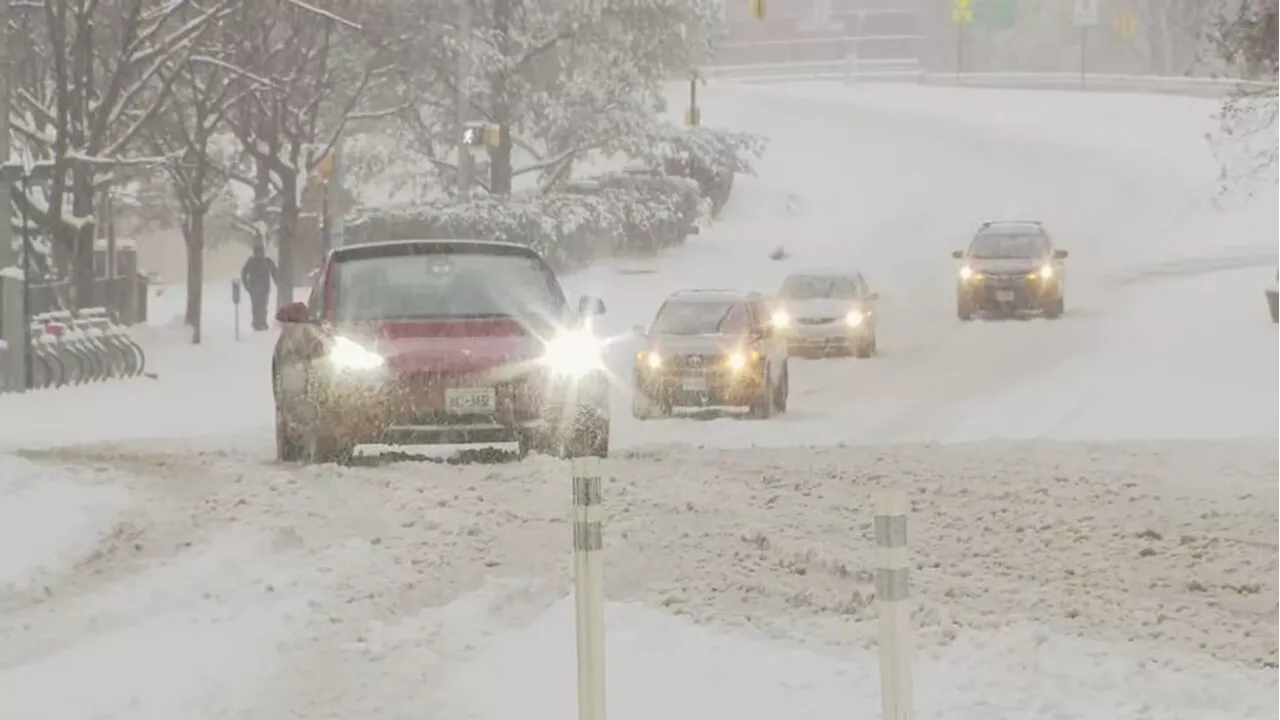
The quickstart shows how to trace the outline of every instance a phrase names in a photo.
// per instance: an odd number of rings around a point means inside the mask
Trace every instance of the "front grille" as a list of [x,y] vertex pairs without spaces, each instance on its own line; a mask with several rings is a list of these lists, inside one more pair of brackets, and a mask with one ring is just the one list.
[[710,369],[716,366],[719,362],[719,355],[696,354],[674,355],[670,363],[675,367],[695,370],[702,369]]
[[798,319],[798,323],[806,325],[817,325],[830,324],[835,322],[840,318],[836,317],[823,317],[821,318],[806,317]]

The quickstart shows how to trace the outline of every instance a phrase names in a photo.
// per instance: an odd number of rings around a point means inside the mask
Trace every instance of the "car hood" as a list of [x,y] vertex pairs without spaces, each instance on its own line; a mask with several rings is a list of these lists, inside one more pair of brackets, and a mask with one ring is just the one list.
[[389,369],[399,374],[447,373],[452,374],[480,373],[534,362],[545,352],[545,342],[516,320],[504,319],[420,320],[381,322],[346,329],[342,334],[382,355]]
[[967,265],[976,272],[991,273],[1013,273],[1032,272],[1044,266],[1049,261],[1045,259],[1015,258],[970,258]]
[[731,352],[741,346],[741,339],[733,336],[723,335],[679,335],[657,334],[648,336],[646,344],[648,348],[665,354],[678,355],[700,354],[704,355]]
[[785,310],[792,318],[823,318],[840,317],[859,306],[856,301],[849,299],[841,299],[813,298],[815,299],[791,300],[779,300],[775,305],[775,310]]

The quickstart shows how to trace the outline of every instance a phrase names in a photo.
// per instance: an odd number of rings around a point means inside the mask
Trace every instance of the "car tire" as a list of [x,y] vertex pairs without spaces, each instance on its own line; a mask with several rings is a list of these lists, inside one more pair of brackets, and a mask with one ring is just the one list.
[[774,406],[778,413],[783,413],[787,412],[789,396],[789,364],[784,361],[781,381],[775,392]]
[[633,389],[632,400],[632,415],[635,419],[642,420],[648,420],[657,418],[662,415],[661,408],[649,397],[645,394],[637,384]]
[[1267,291],[1266,294],[1269,312],[1273,324],[1280,324],[1280,294],[1275,292]]
[[775,390],[772,378],[771,368],[766,368],[763,382],[750,408],[751,416],[758,419],[768,419],[775,413]]
[[961,300],[957,304],[957,317],[962,321],[972,321],[974,314],[974,308],[972,305]]
[[1044,314],[1047,319],[1057,319],[1064,313],[1064,300],[1063,296],[1059,295],[1052,299],[1045,308]]
[[855,354],[857,358],[864,359],[872,357],[874,353],[874,338],[860,338],[855,345]]
[[325,433],[314,432],[309,434],[303,444],[303,460],[308,464],[347,464],[354,454],[355,444]]
[[276,453],[278,462],[287,463],[297,462],[302,459],[303,447],[294,430],[291,426],[286,414],[277,402],[275,412]]

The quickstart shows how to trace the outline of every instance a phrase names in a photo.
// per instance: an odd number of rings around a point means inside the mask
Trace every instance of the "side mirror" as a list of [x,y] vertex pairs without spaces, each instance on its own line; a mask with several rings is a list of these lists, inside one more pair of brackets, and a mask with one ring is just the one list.
[[298,324],[310,322],[307,305],[302,302],[292,302],[278,309],[276,313],[276,320],[283,324]]
[[1064,259],[1068,257],[1068,251],[1064,249],[1056,249],[1053,255],[1054,259]]
[[871,292],[868,296],[871,300],[875,301],[879,299],[880,295],[878,292]]
[[962,259],[964,254],[962,250],[956,250],[951,253],[953,259]]
[[578,308],[579,313],[586,316],[595,315],[601,315],[606,313],[606,306],[602,299],[592,296],[584,295],[579,299]]

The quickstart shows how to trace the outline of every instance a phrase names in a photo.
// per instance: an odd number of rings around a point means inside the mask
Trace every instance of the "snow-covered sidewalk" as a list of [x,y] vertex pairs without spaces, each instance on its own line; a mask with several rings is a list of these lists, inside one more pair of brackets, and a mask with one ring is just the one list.
[[[779,707],[806,709],[795,717],[833,718],[874,713],[874,614],[869,500],[874,489],[893,483],[910,488],[922,718],[1029,717],[1259,718],[1276,716],[1276,459],[1271,441],[1165,444],[996,443],[950,446],[716,451],[653,447],[616,458],[607,486],[607,595],[612,603],[610,649],[614,717],[778,717]],[[104,508],[74,543],[58,528],[32,527],[22,543],[65,547],[58,564],[0,593],[0,717],[45,718],[455,718],[562,717],[572,700],[571,627],[564,604],[570,565],[568,467],[549,458],[496,466],[408,464],[371,468],[283,468],[232,454],[196,454],[181,446],[123,444],[41,451],[22,470],[71,486],[108,475],[129,500],[92,499],[92,483],[65,501]],[[20,516],[19,495],[4,500]]]

